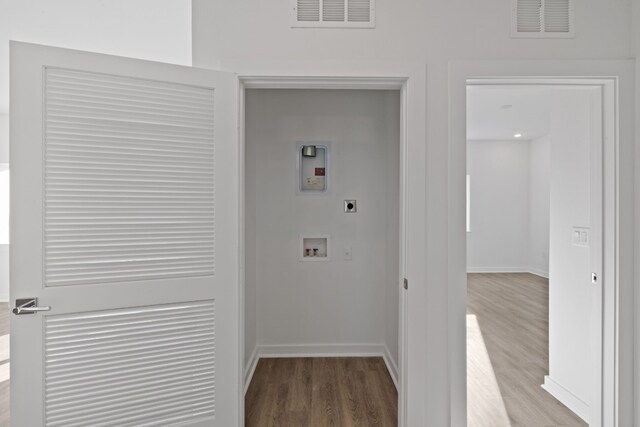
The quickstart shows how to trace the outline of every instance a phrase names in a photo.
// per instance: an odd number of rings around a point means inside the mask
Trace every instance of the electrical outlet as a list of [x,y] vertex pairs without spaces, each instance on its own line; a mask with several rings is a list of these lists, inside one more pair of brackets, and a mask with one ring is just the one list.
[[356,213],[357,211],[357,204],[356,200],[344,200],[344,212],[347,213]]

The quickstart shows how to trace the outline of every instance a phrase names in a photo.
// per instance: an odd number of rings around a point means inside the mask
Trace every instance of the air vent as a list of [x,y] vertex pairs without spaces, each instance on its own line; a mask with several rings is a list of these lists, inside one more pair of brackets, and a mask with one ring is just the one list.
[[574,36],[573,19],[573,0],[513,0],[512,13],[512,36],[523,38],[570,38]]
[[293,0],[293,28],[300,28],[308,27],[319,28],[324,27],[333,28],[375,28],[375,9],[374,0]]

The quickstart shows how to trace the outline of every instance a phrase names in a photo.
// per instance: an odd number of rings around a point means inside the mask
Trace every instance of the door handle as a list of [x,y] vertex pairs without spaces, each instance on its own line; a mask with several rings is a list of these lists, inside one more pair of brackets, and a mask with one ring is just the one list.
[[47,311],[51,310],[51,306],[45,306],[39,307],[37,304],[37,298],[25,298],[21,299],[16,299],[16,307],[12,310],[15,315],[35,314],[36,312]]

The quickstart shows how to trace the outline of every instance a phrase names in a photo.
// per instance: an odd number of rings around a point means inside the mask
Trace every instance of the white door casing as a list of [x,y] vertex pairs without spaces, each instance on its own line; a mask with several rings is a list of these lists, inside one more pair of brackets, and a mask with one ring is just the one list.
[[238,83],[234,74],[13,42],[11,46],[11,299],[37,297],[40,306],[51,306],[51,311],[11,317],[11,414],[13,426],[141,426],[145,425],[222,426],[241,424],[238,261],[239,201],[237,129]]
[[[626,327],[623,312],[629,313],[628,302],[620,299],[620,295],[630,293],[627,284],[621,277],[627,276],[629,265],[621,255],[620,248],[625,246],[626,236],[618,232],[622,224],[629,224],[620,207],[625,202],[619,196],[626,191],[619,185],[629,173],[628,165],[618,155],[625,145],[620,142],[628,139],[632,133],[624,114],[620,115],[620,105],[630,105],[629,84],[632,73],[630,63],[623,61],[455,61],[450,68],[450,87],[454,116],[451,126],[453,147],[451,179],[457,182],[452,212],[464,212],[464,182],[466,135],[465,97],[467,84],[503,85],[580,86],[599,87],[592,100],[594,104],[600,103],[602,121],[593,120],[591,132],[595,137],[591,143],[592,180],[602,180],[599,185],[591,184],[592,223],[600,224],[600,229],[591,229],[591,264],[594,272],[601,271],[597,285],[585,282],[593,291],[594,321],[589,325],[593,336],[591,358],[594,365],[592,380],[593,407],[589,409],[591,425],[617,425],[622,413],[626,413],[629,403],[628,394],[618,392],[628,388],[628,381],[619,376],[618,372],[629,372],[628,355],[620,351],[620,340]],[[467,288],[455,286],[455,306],[464,309],[464,294]],[[453,354],[464,355],[464,335],[453,341]],[[454,239],[456,252],[463,247],[464,233],[460,233],[459,239]],[[456,395],[465,390],[465,378],[458,378]],[[456,362],[452,372],[465,372],[459,368],[465,364],[463,359]],[[464,215],[458,217],[458,224],[463,224]],[[619,77],[576,77],[586,75]],[[451,411],[460,412],[461,404]],[[594,107],[594,117],[599,114]],[[463,226],[453,228],[463,231]],[[511,77],[496,77],[504,74]],[[598,320],[598,309],[602,315]]]

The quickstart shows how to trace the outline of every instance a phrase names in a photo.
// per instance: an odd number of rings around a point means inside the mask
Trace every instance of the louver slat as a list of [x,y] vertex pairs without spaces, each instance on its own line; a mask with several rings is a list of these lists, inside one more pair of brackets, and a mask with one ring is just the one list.
[[348,22],[371,22],[371,5],[370,0],[348,0]]
[[214,416],[215,410],[215,301],[199,302],[116,310],[92,313],[49,316],[45,318],[45,366],[46,384],[45,393],[46,427],[123,427],[164,425],[183,423],[194,419]]
[[569,0],[545,0],[545,13],[544,11],[545,29],[546,32],[561,33],[566,33],[570,32],[570,5]]
[[542,31],[542,0],[517,0],[517,31],[525,33],[527,32],[538,33]]
[[297,0],[297,20],[301,22],[320,22],[320,0]]
[[322,28],[375,28],[375,0],[294,0],[293,27]]
[[345,0],[323,0],[323,22],[345,22]]
[[213,91],[205,88],[52,68],[46,70],[45,131],[45,286],[52,286],[209,275],[214,275],[214,166]]

